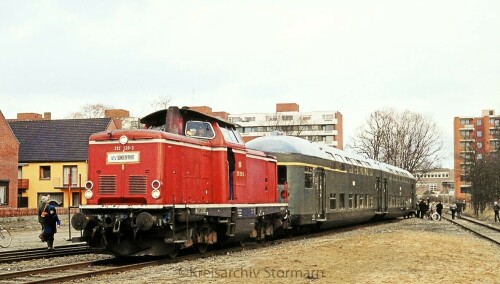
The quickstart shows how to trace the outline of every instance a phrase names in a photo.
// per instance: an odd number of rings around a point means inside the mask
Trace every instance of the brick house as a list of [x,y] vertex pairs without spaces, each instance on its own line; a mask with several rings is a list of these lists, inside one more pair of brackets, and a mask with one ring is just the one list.
[[[42,195],[50,194],[52,199],[57,201],[63,206],[67,207],[68,205],[77,206],[81,201],[80,193],[87,178],[88,140],[91,133],[114,130],[118,129],[115,121],[111,118],[77,119],[52,120],[44,119],[22,121],[18,120],[9,121],[10,128],[19,142],[19,158],[16,165],[16,173],[20,180],[28,182],[17,190],[20,200],[18,207],[36,208],[39,200]],[[17,171],[17,165],[19,165],[19,171]]]
[[0,110],[0,208],[5,207],[16,208],[18,203],[17,199],[18,185],[18,165],[19,143],[4,116]]

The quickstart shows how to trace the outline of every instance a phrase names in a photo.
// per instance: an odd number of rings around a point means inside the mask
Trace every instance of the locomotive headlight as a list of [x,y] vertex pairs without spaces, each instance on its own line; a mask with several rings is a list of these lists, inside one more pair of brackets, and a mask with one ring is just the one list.
[[84,194],[85,198],[88,199],[92,198],[93,194],[94,193],[90,190],[86,190]]
[[93,186],[94,186],[92,181],[87,181],[85,184],[85,189],[90,190],[92,190]]
[[123,145],[126,145],[124,144],[128,143],[128,137],[124,135],[122,135],[119,139],[119,143]]
[[161,184],[162,183],[158,180],[153,180],[155,181],[152,181],[151,185],[153,189],[158,190],[160,188]]
[[160,196],[160,191],[158,189],[154,189],[151,194],[154,199],[158,199]]

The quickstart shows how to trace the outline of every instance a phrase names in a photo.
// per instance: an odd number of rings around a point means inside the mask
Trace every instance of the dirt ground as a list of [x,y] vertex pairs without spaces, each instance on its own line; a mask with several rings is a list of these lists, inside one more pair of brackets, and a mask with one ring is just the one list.
[[[446,221],[431,221],[414,218],[347,229],[340,229],[327,236],[284,243],[257,250],[247,250],[225,256],[210,257],[174,264],[143,268],[136,271],[104,276],[78,281],[80,283],[199,283],[386,283],[500,283],[500,247],[477,237]],[[35,240],[37,230],[28,230],[27,224],[24,230],[13,232],[16,236],[16,242],[21,241],[18,248],[35,245],[40,246]],[[60,237],[67,235],[61,231]]]
[[414,218],[338,232],[322,237],[285,243],[262,249],[239,252],[230,255],[213,257],[156,267],[149,267],[136,271],[94,278],[90,281],[86,280],[81,283],[242,283],[425,283],[500,283],[500,247],[477,237],[445,221],[428,221]]

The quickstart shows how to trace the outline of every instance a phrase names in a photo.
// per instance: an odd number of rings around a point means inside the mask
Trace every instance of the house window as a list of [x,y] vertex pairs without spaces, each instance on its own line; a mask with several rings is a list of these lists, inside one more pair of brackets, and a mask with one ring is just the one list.
[[40,179],[50,179],[51,177],[51,167],[49,166],[40,166]]
[[8,204],[8,183],[6,182],[0,182],[0,205],[7,204]]
[[63,166],[63,184],[64,186],[68,186],[69,184],[69,176],[71,173],[71,186],[75,186],[77,185],[78,175],[77,167],[76,165],[74,166]]

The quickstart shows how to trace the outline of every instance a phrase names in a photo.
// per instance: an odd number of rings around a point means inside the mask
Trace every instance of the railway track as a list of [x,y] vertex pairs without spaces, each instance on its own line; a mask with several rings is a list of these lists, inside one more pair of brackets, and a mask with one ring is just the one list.
[[61,256],[73,255],[89,253],[91,252],[86,244],[76,244],[74,245],[59,246],[54,251],[49,251],[45,248],[30,249],[14,251],[8,251],[0,253],[0,263],[25,260],[30,260],[42,258]]
[[0,274],[0,283],[56,283],[81,279],[89,278],[101,275],[116,273],[139,269],[143,267],[177,263],[185,261],[230,254],[236,252],[247,250],[252,250],[284,243],[299,240],[319,237],[341,231],[347,231],[359,229],[359,227],[380,225],[386,222],[394,222],[394,220],[369,224],[358,225],[332,230],[327,230],[309,234],[274,240],[273,241],[258,243],[247,243],[243,246],[236,245],[221,249],[211,250],[204,254],[194,253],[194,249],[189,249],[181,252],[176,259],[143,257],[138,258],[120,259],[114,258],[102,260],[81,262],[43,268],[12,272]]
[[486,239],[500,246],[500,228],[493,226],[490,224],[479,221],[472,218],[466,217],[462,215],[460,218],[451,219],[451,215],[447,214],[443,214],[443,218],[471,232],[482,238]]

